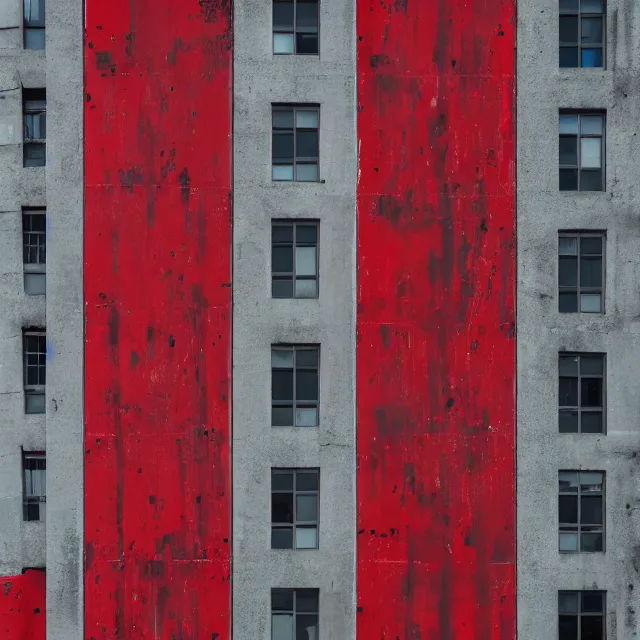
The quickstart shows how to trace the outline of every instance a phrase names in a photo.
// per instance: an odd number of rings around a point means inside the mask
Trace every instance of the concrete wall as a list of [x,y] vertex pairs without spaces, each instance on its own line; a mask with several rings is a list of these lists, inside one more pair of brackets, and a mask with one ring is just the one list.
[[80,640],[83,636],[83,617],[82,560],[84,551],[83,538],[83,346],[83,104],[83,3],[78,0],[57,0],[47,5],[46,23],[47,91],[47,167],[46,172],[48,217],[47,262],[47,330],[48,346],[47,395],[47,540],[47,638],[54,640]]
[[[271,3],[254,0],[235,1],[234,108],[234,164],[233,469],[233,638],[270,639],[270,589],[276,587],[311,587],[320,589],[320,632],[323,640],[353,638],[355,633],[354,579],[355,520],[354,393],[354,257],[356,158],[355,127],[355,3],[351,0],[321,1],[320,56],[272,56]],[[320,428],[271,428],[270,423],[270,358],[272,343],[320,343]],[[318,551],[278,551],[270,549],[270,469],[274,467],[320,467],[320,524]],[[310,218],[320,220],[319,300],[271,300],[271,219]],[[320,103],[320,183],[271,183],[271,107],[272,103]]]
[[[558,589],[606,589],[608,638],[634,638],[640,631],[638,556],[640,533],[640,463],[638,430],[640,423],[640,378],[637,373],[640,344],[640,237],[638,185],[640,179],[638,123],[640,119],[639,47],[640,5],[632,0],[608,0],[607,69],[558,69],[558,0],[520,0],[518,7],[518,459],[518,628],[520,638],[551,638],[556,632]],[[557,234],[560,229],[606,230],[606,315],[558,314]],[[558,351],[607,353],[607,435],[567,435],[558,433]],[[558,473],[562,468],[606,471],[606,553],[559,555],[558,550]],[[607,109],[606,191],[602,193],[558,192],[558,109]]]

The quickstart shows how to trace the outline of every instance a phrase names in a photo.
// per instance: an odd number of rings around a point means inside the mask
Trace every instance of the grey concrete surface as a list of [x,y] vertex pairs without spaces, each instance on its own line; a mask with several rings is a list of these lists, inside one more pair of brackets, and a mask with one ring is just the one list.
[[47,313],[49,352],[47,379],[47,434],[48,478],[47,546],[47,639],[52,640],[80,640],[84,638],[83,619],[83,459],[83,348],[84,344],[83,293],[83,3],[76,0],[57,0],[47,5],[46,23],[47,95],[47,200],[49,224],[47,246]]
[[[347,0],[321,2],[320,57],[272,56],[271,3],[254,0],[235,1],[234,98],[233,459],[233,639],[270,639],[270,591],[276,587],[307,587],[320,589],[320,633],[323,640],[344,640],[355,637],[355,437],[354,414],[355,304],[355,202],[356,172],[355,93],[355,3]],[[270,427],[270,359],[272,343],[320,343],[320,426],[313,429],[275,428]],[[320,467],[320,518],[319,549],[311,551],[270,550],[270,470],[274,467]],[[271,107],[272,103],[320,103],[320,177],[325,183],[271,183]],[[317,300],[271,300],[271,219],[319,219],[320,296]]]
[[[519,0],[518,5],[517,165],[518,267],[518,411],[517,415],[518,637],[522,640],[557,638],[557,590],[599,589],[607,591],[607,639],[626,640],[640,636],[639,574],[640,542],[640,377],[637,372],[640,349],[640,210],[639,206],[640,96],[640,5],[632,0],[608,0],[607,69],[558,69],[558,4],[557,0]],[[606,230],[605,315],[563,314],[558,313],[557,235],[559,230]],[[558,433],[558,351],[606,353],[607,435],[568,435]],[[559,192],[558,186],[558,111],[566,108],[606,110],[606,191],[602,193]],[[559,554],[558,549],[558,471],[566,469],[601,470],[606,472],[605,553]]]

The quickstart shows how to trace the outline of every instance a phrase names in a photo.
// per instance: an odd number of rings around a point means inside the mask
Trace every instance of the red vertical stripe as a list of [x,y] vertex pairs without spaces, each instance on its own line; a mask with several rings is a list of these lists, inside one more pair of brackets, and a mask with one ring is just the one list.
[[360,177],[358,187],[358,298],[357,341],[358,636],[359,640],[511,639],[515,637],[515,527],[514,486],[515,355],[514,322],[515,259],[514,78],[515,0],[395,0],[357,0]]
[[4,640],[46,640],[46,581],[45,572],[41,570],[29,570],[20,575],[4,577],[0,580],[0,637]]
[[230,629],[230,407],[231,77],[232,48],[231,0],[86,0],[85,108],[85,270],[86,349],[85,354],[85,543],[85,633],[92,640],[229,639]]

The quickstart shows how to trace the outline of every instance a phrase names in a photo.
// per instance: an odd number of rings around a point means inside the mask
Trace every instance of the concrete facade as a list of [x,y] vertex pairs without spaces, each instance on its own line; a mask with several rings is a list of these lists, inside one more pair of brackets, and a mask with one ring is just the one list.
[[[319,588],[320,598],[320,635],[324,638],[355,638],[355,434],[354,430],[355,284],[355,197],[356,177],[355,96],[355,3],[347,0],[320,3],[320,56],[276,56],[272,55],[271,4],[256,0],[235,1],[234,41],[234,155],[233,490],[233,637],[270,639],[270,588]],[[320,512],[319,549],[311,551],[270,550],[270,470],[275,467],[320,468]],[[318,428],[271,428],[271,344],[320,344],[320,424]],[[275,183],[271,181],[271,109],[273,103],[320,104],[320,183]],[[319,219],[319,299],[300,300],[271,299],[271,219]]]
[[[633,0],[608,0],[607,17],[606,69],[560,69],[558,63],[558,0],[519,0],[518,5],[518,80],[517,127],[518,135],[517,200],[518,222],[518,409],[517,433],[518,629],[520,639],[557,637],[558,590],[605,590],[607,594],[607,638],[635,638],[640,632],[638,550],[640,519],[638,438],[640,382],[636,372],[640,343],[640,302],[637,285],[640,275],[640,238],[637,187],[640,180],[638,122],[640,51],[637,38],[640,27],[640,6]],[[558,313],[558,232],[562,230],[594,230],[606,232],[605,315]],[[606,353],[606,435],[559,434],[558,426],[558,352]],[[606,110],[606,192],[559,192],[558,126],[560,109]],[[558,474],[559,470],[605,470],[605,551],[601,553],[558,553]]]

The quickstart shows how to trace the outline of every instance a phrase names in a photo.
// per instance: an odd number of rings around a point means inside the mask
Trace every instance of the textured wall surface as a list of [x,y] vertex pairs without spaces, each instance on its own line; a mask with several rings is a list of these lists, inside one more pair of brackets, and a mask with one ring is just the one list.
[[514,98],[514,4],[513,0],[424,2],[357,0],[359,181],[358,193],[357,442],[358,464],[357,627],[359,639],[480,638],[511,639],[515,636],[514,427],[515,395]]
[[34,570],[29,570],[20,575],[10,576],[0,579],[0,636],[5,640],[45,640],[45,587],[46,577],[44,571]]
[[86,1],[85,192],[85,295],[86,317],[85,388],[86,425],[85,446],[85,632],[87,638],[227,640],[230,627],[230,471],[229,462],[230,344],[231,4],[228,0],[119,0],[108,2]]

